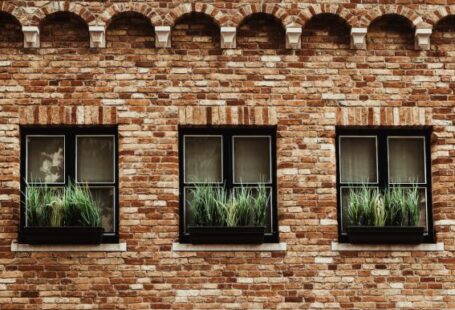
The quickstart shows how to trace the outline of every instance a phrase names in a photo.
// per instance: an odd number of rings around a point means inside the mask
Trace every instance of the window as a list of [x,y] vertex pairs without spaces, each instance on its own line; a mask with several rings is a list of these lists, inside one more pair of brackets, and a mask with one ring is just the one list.
[[382,191],[386,188],[400,187],[405,189],[417,186],[420,208],[420,221],[418,226],[424,226],[424,242],[434,242],[431,202],[430,130],[426,129],[357,129],[337,128],[337,191],[339,231],[340,241],[347,242],[347,210],[349,193],[354,189],[364,186]]
[[188,203],[191,199],[192,191],[197,184],[207,184],[219,187],[224,187],[229,193],[242,187],[253,188],[263,184],[268,191],[270,199],[267,209],[264,242],[278,242],[278,235],[276,203],[276,150],[275,146],[276,136],[276,128],[262,128],[180,128],[179,135],[180,169],[180,242],[189,242],[187,227],[192,223],[191,209]]
[[70,184],[78,184],[88,186],[90,192],[102,210],[101,222],[104,229],[103,242],[118,242],[118,179],[117,156],[118,152],[117,139],[117,129],[112,127],[21,127],[21,190],[22,194],[21,205],[21,233],[27,224],[27,210],[25,195],[28,186],[41,185],[58,189],[62,189]]

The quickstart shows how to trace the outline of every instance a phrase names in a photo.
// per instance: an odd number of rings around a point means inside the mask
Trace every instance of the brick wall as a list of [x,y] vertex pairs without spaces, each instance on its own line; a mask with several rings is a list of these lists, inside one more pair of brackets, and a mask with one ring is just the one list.
[[[111,3],[96,1],[57,2],[56,1],[0,1],[0,8],[6,13],[0,15],[0,309],[243,309],[247,308],[282,309],[455,309],[455,186],[454,68],[455,40],[454,18],[437,21],[455,10],[445,1],[378,1],[365,4],[347,3],[340,5],[308,4],[296,1],[258,5],[237,1],[209,1],[181,6],[179,1],[116,1]],[[11,253],[11,242],[16,240],[19,223],[19,125],[70,125],[119,124],[120,218],[120,239],[128,244],[128,252]],[[170,247],[178,238],[178,126],[191,124],[238,125],[277,125],[278,204],[280,239],[289,245],[286,252],[173,252]],[[330,243],[337,240],[335,125],[360,126],[433,126],[432,153],[433,209],[438,241],[445,244],[445,252],[384,251],[376,252],[334,252]],[[399,13],[405,17],[390,16],[376,20],[369,27],[366,50],[352,50],[349,46],[350,26],[365,26],[384,13]],[[289,24],[293,22],[304,24],[301,50],[285,50],[285,36],[281,23]],[[20,25],[41,25],[42,48],[23,49]],[[430,51],[414,50],[414,27],[423,24],[434,27]],[[107,49],[90,49],[87,25],[107,24]],[[171,49],[156,49],[152,25],[173,25]],[[236,49],[220,50],[219,25],[238,25]]]

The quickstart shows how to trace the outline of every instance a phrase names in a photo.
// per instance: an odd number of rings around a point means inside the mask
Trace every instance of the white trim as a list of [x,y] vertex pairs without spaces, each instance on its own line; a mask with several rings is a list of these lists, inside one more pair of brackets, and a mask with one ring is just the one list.
[[38,245],[20,244],[15,241],[11,242],[11,251],[14,252],[127,252],[127,246],[126,242],[109,244],[108,243],[96,245]]
[[[272,139],[271,135],[234,135],[233,134],[231,144],[232,142],[232,184],[235,185],[245,185],[266,184],[273,184],[272,181],[273,177],[272,176]],[[239,139],[246,138],[267,138],[269,141],[269,179],[265,182],[251,182],[247,183],[241,182],[239,183],[235,182],[235,141],[234,143],[235,138],[241,138]]]
[[424,243],[416,245],[396,244],[398,245],[369,245],[371,244],[362,245],[358,244],[340,243],[333,241],[331,245],[332,251],[391,251],[404,252],[408,251],[412,252],[416,251],[420,251],[437,252],[444,251],[444,243],[441,242],[437,243]]
[[232,245],[208,244],[199,245],[189,244],[184,244],[176,242],[172,244],[172,251],[175,252],[266,252],[287,251],[287,243],[265,243],[257,245],[258,244],[236,244]]
[[[340,184],[360,183],[367,184],[373,184],[377,185],[379,181],[379,168],[378,147],[378,139],[377,135],[340,135],[338,138],[338,148],[339,150],[338,155],[339,169],[339,174]],[[376,181],[374,182],[351,182],[353,181],[346,182],[342,180],[342,173],[341,154],[342,156],[341,139],[344,138],[374,138],[375,140],[375,145],[376,149],[375,153],[376,161]]]
[[[186,184],[223,184],[224,176],[224,169],[223,165],[224,165],[223,159],[224,155],[224,148],[223,150],[224,144],[224,137],[221,135],[183,135],[183,183]],[[221,164],[221,180],[217,182],[188,182],[186,179],[186,147],[185,149],[186,143],[186,137],[204,137],[202,138],[209,137],[218,137],[220,138],[221,146],[221,152],[220,156]]]
[[[25,142],[26,146],[25,163],[26,167],[25,168],[25,178],[27,185],[65,185],[66,179],[66,136],[64,135],[26,135],[25,137],[26,141]],[[28,180],[28,163],[29,159],[28,154],[28,142],[29,137],[38,138],[62,138],[63,136],[63,182],[58,182],[54,183],[48,182],[33,182]]]
[[[389,185],[410,185],[414,184],[419,185],[427,185],[427,174],[426,169],[427,171],[427,167],[426,161],[427,163],[426,152],[426,137],[424,136],[387,136],[387,165],[388,179],[387,181]],[[390,177],[390,153],[389,140],[392,139],[418,139],[423,139],[423,164],[424,178],[424,182],[416,183],[412,182],[404,183],[399,183],[391,182]]]
[[[75,182],[79,184],[81,183],[92,184],[111,184],[115,185],[116,177],[116,142],[115,135],[86,135],[82,134],[80,135],[76,135],[75,140],[75,164],[74,162],[75,168]],[[104,138],[108,137],[112,138],[113,144],[113,179],[114,180],[105,182],[79,181],[78,178],[78,139],[79,137],[86,138]]]

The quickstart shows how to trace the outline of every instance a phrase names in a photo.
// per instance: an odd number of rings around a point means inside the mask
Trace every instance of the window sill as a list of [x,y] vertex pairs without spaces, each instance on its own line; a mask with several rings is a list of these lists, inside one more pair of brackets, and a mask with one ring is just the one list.
[[287,251],[287,243],[265,243],[257,245],[255,244],[243,244],[239,245],[233,244],[234,245],[208,244],[191,244],[173,243],[172,248],[172,252],[268,252]]
[[398,244],[390,245],[371,245],[367,244],[363,245],[356,244],[344,243],[332,242],[331,247],[332,251],[416,251],[437,252],[444,251],[444,243],[440,242],[441,243],[425,243],[414,245],[402,245]]
[[14,252],[127,252],[127,246],[125,242],[123,243],[108,244],[108,243],[97,245],[40,245],[20,244],[15,241],[11,242],[11,251]]

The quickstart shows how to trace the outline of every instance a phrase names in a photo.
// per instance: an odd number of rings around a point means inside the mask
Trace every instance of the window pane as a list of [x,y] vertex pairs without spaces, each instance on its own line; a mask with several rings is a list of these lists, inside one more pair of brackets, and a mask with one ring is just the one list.
[[271,154],[270,137],[234,137],[234,182],[238,184],[241,183],[250,183],[271,182],[270,159]]
[[77,139],[77,182],[115,182],[114,177],[114,137],[83,137],[79,136]]
[[91,187],[90,190],[92,194],[93,198],[99,205],[102,211],[102,227],[104,227],[106,233],[113,232],[115,231],[115,227],[114,223],[115,219],[114,210],[115,206],[114,202],[115,192],[114,187]]
[[36,186],[28,186],[25,191],[26,195],[25,203],[26,205],[26,211],[25,215],[26,219],[26,226],[33,227],[47,227],[51,226],[51,217],[47,216],[41,216],[41,214],[47,214],[50,207],[55,207],[59,202],[61,207],[63,204],[64,191],[64,187],[57,187],[51,186],[47,187],[40,185]]
[[[268,202],[266,208],[266,212],[264,220],[265,232],[266,233],[271,233],[272,231],[272,207],[272,199],[271,188],[267,187]],[[254,188],[248,188],[254,196],[255,197],[257,197],[258,192],[257,188],[252,187]],[[237,191],[241,190],[241,187],[236,187],[233,189]]]
[[[360,190],[360,188],[358,187],[344,187],[342,188],[341,189],[341,205],[342,213],[341,211],[342,228],[342,232],[346,232],[347,227],[349,223],[348,218],[349,198],[350,192],[354,190]],[[372,190],[376,190],[379,188],[375,187],[368,187]]]
[[363,182],[373,183],[377,183],[376,140],[374,137],[340,137],[340,177],[342,183],[365,183]]
[[388,141],[389,147],[389,183],[425,183],[425,175],[424,142],[424,138],[394,138],[390,137]]
[[201,137],[185,136],[184,154],[185,158],[185,182],[222,182],[222,137]]
[[27,138],[27,182],[61,183],[65,181],[64,170],[64,137],[35,137],[31,136]]

